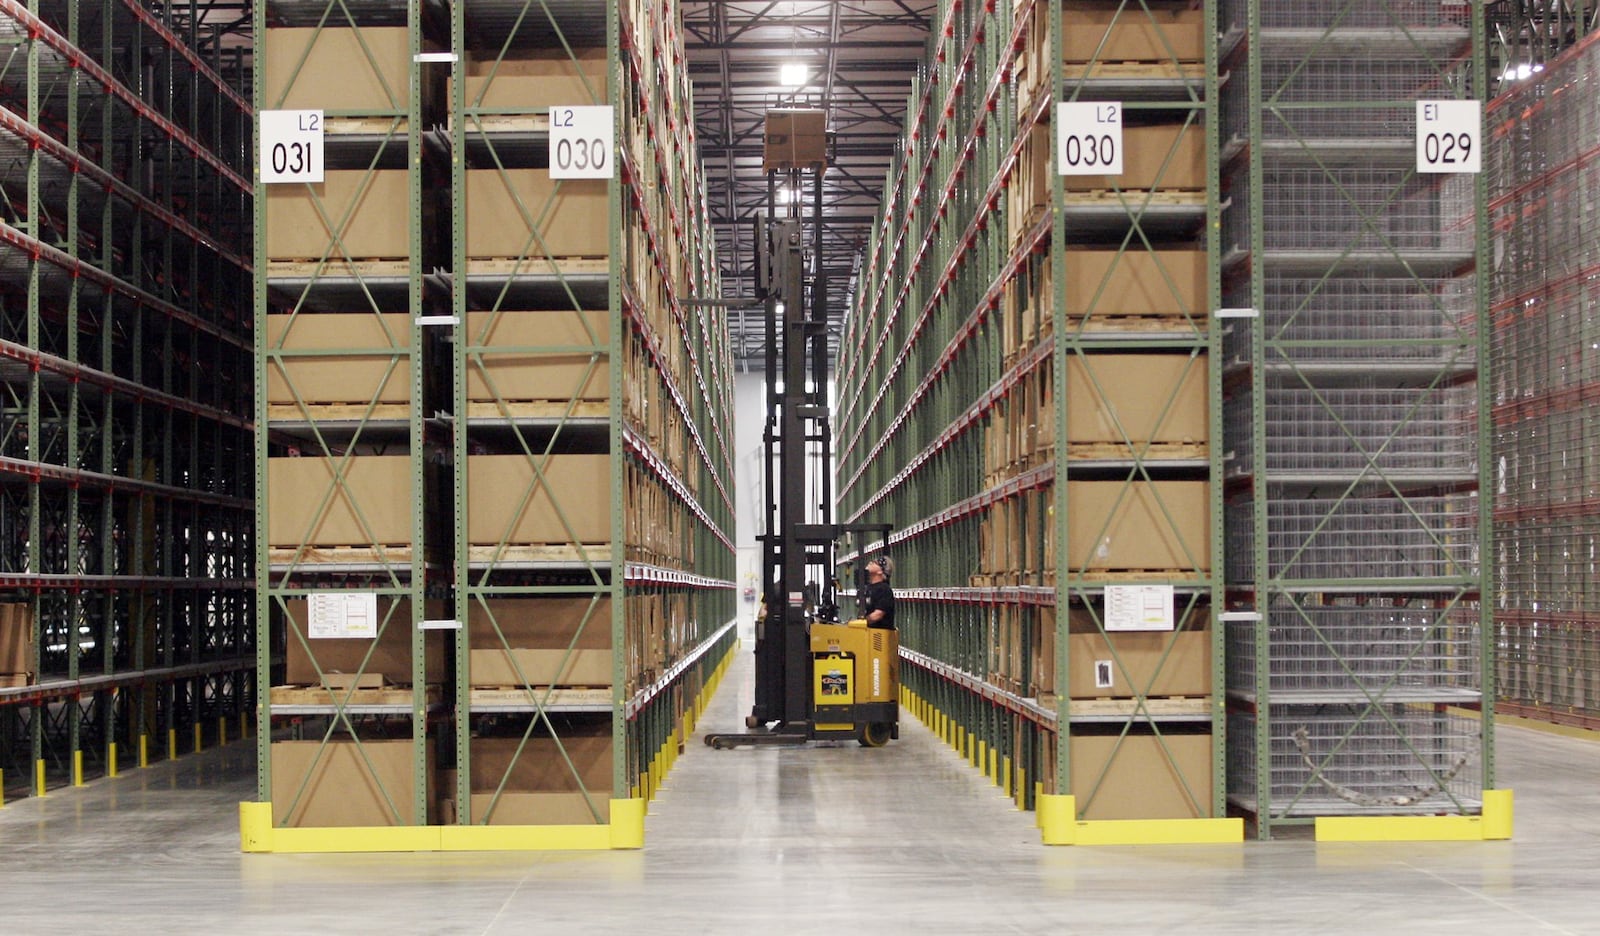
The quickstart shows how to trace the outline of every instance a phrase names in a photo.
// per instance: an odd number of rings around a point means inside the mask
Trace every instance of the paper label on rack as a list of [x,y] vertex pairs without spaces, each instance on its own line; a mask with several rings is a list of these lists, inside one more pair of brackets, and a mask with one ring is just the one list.
[[549,109],[550,128],[549,170],[551,179],[610,179],[614,172],[614,119],[612,106],[554,106]]
[[1105,603],[1104,624],[1107,632],[1132,631],[1170,631],[1174,629],[1174,590],[1172,585],[1107,585],[1105,589]]
[[309,638],[376,638],[378,618],[377,593],[338,592],[336,593],[314,594],[308,597],[308,620],[307,633]]
[[1424,100],[1416,102],[1417,121],[1416,144],[1417,173],[1481,173],[1481,153],[1482,121],[1481,102],[1474,100]]
[[1113,660],[1094,660],[1095,683],[1097,689],[1107,689],[1114,688],[1113,673]]
[[1120,176],[1123,172],[1123,146],[1122,105],[1118,102],[1061,102],[1056,105],[1057,147],[1057,166],[1059,175]]
[[260,144],[258,174],[262,183],[324,183],[324,115],[322,110],[275,110],[259,112]]

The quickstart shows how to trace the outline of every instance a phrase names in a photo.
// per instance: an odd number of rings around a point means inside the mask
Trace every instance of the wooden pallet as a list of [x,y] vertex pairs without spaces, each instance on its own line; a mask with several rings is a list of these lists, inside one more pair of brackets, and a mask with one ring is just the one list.
[[[270,691],[270,705],[329,706],[340,704],[347,706],[410,706],[415,696],[411,687],[393,686],[371,689],[344,690],[310,686],[287,685],[272,687]],[[429,686],[424,690],[427,704],[438,704],[442,698],[439,686]]]
[[610,544],[585,545],[581,554],[576,545],[567,543],[563,544],[525,544],[509,545],[502,549],[496,546],[470,546],[468,551],[469,563],[480,564],[492,562],[502,563],[549,562],[575,562],[608,563],[610,559]]
[[[1090,570],[1082,573],[1081,580],[1090,584],[1102,582],[1109,583],[1140,582],[1172,580],[1181,581],[1202,578],[1203,574],[1191,569],[1126,569],[1124,570]],[[1079,576],[1074,572],[1071,577],[1074,583],[1079,582]]]
[[366,403],[332,403],[306,402],[302,403],[277,403],[267,405],[267,417],[269,422],[356,422],[364,418],[370,421],[409,421],[412,411],[409,403],[372,405],[370,414]]
[[609,274],[611,267],[611,258],[559,257],[530,256],[525,258],[470,258],[467,262],[467,275],[472,276],[553,276],[604,275]]
[[463,121],[465,132],[470,134],[549,133],[549,114],[534,115],[524,114],[519,115],[497,114],[456,115],[452,113],[447,122],[447,130],[453,134],[455,127],[455,122],[458,118]]
[[1183,189],[1123,189],[1119,190],[1096,188],[1086,189],[1072,189],[1065,192],[1064,200],[1065,206],[1100,207],[1121,207],[1126,203],[1129,207],[1152,206],[1204,206],[1207,196],[1204,191]]
[[387,565],[407,565],[411,563],[413,550],[411,545],[398,545],[369,546],[335,546],[269,547],[268,554],[269,564],[273,566],[285,566],[292,563],[304,567],[326,564]]
[[1203,315],[1198,314],[1191,318],[1175,315],[1104,314],[1092,313],[1085,319],[1069,314],[1066,324],[1068,332],[1077,331],[1080,326],[1085,333],[1130,332],[1157,334],[1179,334],[1190,335],[1207,332],[1209,320]]
[[467,410],[468,419],[556,419],[565,416],[569,418],[608,418],[610,414],[610,405],[608,401],[581,401],[575,404],[565,400],[537,401],[469,402]]
[[408,120],[403,117],[325,117],[323,122],[324,134],[331,137],[346,136],[369,136],[374,135],[393,136],[397,143],[405,140],[408,134]]
[[581,706],[609,706],[613,704],[613,692],[610,687],[598,688],[552,688],[536,686],[532,689],[500,687],[489,688],[475,687],[470,690],[470,703],[473,707],[538,704],[546,707]]
[[1074,65],[1069,63],[1064,66],[1065,81],[1069,84],[1081,80],[1149,79],[1164,80],[1201,80],[1206,76],[1204,63],[1182,63],[1169,60],[1159,61],[1112,61],[1092,63],[1085,68],[1074,71]]
[[1131,448],[1127,444],[1108,442],[1074,442],[1067,445],[1068,460],[1130,460],[1135,452],[1142,451],[1144,460],[1204,459],[1208,457],[1209,447],[1206,443],[1178,442],[1154,442],[1147,445],[1136,441]]
[[1137,713],[1160,717],[1207,715],[1211,714],[1211,700],[1207,698],[1173,697],[1150,697],[1145,700],[1141,713],[1135,700],[1130,698],[1069,699],[1069,717],[1095,716],[1132,717]]
[[331,258],[324,262],[316,259],[274,259],[267,262],[267,275],[269,282],[273,279],[323,279],[399,277],[409,277],[411,273],[411,261],[407,259],[374,259],[348,260]]

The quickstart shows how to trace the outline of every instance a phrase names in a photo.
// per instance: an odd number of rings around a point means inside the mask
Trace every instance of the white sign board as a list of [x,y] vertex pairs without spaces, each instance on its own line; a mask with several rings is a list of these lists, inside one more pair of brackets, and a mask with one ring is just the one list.
[[613,176],[615,163],[613,107],[607,106],[554,106],[549,109],[550,129],[549,169],[551,179],[608,179]]
[[320,183],[324,181],[324,116],[322,110],[280,110],[260,112],[260,135],[259,177],[262,183]]
[[1416,157],[1418,173],[1477,173],[1481,171],[1481,148],[1482,126],[1481,103],[1473,100],[1416,101],[1417,114]]
[[1058,102],[1056,112],[1058,173],[1062,175],[1121,175],[1123,171],[1122,105],[1117,102]]
[[376,638],[378,620],[377,593],[351,592],[312,594],[308,599],[308,638]]
[[1107,585],[1105,589],[1105,603],[1104,624],[1107,632],[1130,631],[1172,631],[1174,627],[1174,588],[1170,585]]

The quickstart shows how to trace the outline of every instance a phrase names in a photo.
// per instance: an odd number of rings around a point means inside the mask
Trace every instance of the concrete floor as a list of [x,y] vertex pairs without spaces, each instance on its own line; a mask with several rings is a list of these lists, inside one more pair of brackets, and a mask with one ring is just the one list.
[[[0,808],[0,935],[60,934],[90,927],[123,933],[338,934],[715,933],[1052,933],[1471,934],[1600,933],[1594,890],[1600,878],[1600,743],[1505,727],[1496,737],[1501,784],[1516,790],[1516,838],[1510,842],[1467,844],[1324,845],[1291,840],[1221,847],[1043,848],[1032,822],[916,722],[906,721],[900,741],[880,752],[849,745],[792,750],[713,751],[694,740],[650,812],[644,851],[540,854],[244,855],[238,851],[237,803],[254,793],[253,745],[236,745]],[[731,730],[740,724],[751,693],[749,655],[742,653],[701,728]]]

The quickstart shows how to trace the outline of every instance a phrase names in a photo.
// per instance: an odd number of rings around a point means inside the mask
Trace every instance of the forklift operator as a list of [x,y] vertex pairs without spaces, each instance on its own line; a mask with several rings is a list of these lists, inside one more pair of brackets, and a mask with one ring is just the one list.
[[867,583],[860,600],[861,610],[870,628],[894,628],[895,599],[887,578],[892,572],[892,563],[887,557],[869,561],[865,567]]

